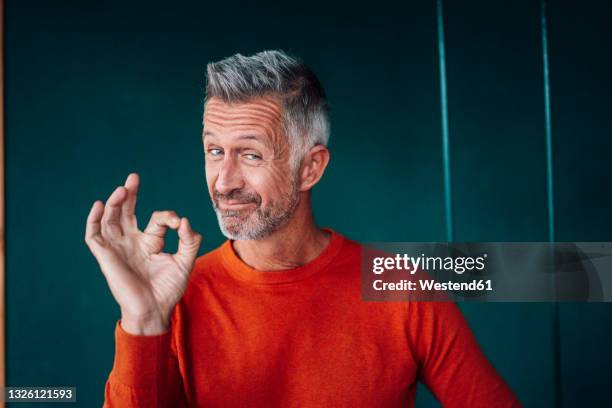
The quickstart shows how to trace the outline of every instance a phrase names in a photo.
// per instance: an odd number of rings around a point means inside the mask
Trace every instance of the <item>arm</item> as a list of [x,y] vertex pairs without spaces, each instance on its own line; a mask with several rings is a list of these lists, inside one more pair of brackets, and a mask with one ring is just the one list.
[[412,302],[408,304],[409,334],[413,348],[419,362],[419,377],[432,392],[444,407],[520,407],[520,403],[512,391],[490,363],[479,347],[474,336],[456,304],[452,302]]
[[170,330],[160,334],[150,336],[130,334],[123,329],[119,320],[115,329],[115,339],[116,343],[114,364],[105,387],[103,408],[125,407],[144,408],[180,408],[187,407],[186,398],[180,373],[177,358],[171,347],[172,335]]
[[[201,241],[201,236],[192,230],[188,220],[180,217],[173,211],[155,211],[144,231],[139,230],[135,212],[136,199],[140,181],[138,175],[134,173],[128,176],[124,186],[118,186],[105,203],[97,201],[93,204],[86,222],[85,241],[96,259],[113,295],[121,310],[121,319],[115,329],[116,347],[114,366],[105,388],[105,407],[178,407],[186,405],[176,355],[172,350],[172,312],[184,293]],[[168,229],[177,230],[179,238],[178,251],[173,254],[163,252],[164,239]]]

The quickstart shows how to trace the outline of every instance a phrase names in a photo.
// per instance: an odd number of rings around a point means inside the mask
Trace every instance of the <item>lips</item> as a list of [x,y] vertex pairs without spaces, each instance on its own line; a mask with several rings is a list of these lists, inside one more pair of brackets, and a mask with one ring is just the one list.
[[255,205],[255,203],[251,202],[241,202],[235,201],[229,200],[231,201],[223,202],[219,202],[218,204],[218,208],[222,210],[229,210],[234,211],[246,209],[251,207]]

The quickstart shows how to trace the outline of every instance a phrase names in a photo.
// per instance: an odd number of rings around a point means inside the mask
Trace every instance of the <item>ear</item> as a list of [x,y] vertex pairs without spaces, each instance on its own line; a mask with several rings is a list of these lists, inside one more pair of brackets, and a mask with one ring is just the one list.
[[300,175],[300,191],[308,191],[321,179],[330,159],[330,154],[327,148],[322,145],[316,145],[309,150],[302,160]]

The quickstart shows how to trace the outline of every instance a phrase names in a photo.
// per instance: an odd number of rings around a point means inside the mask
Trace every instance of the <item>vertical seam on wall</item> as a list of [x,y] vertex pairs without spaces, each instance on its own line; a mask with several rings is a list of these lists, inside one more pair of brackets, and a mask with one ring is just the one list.
[[437,20],[438,42],[438,50],[440,77],[441,116],[442,120],[442,151],[444,171],[444,186],[445,208],[446,231],[447,241],[451,242],[454,241],[454,224],[451,176],[450,149],[449,136],[448,111],[446,71],[445,48],[444,20],[443,11],[443,0],[437,0]]
[[549,242],[555,242],[555,230],[554,217],[555,219],[553,180],[553,163],[552,140],[551,117],[550,89],[549,76],[549,70],[547,28],[547,0],[542,0],[541,5],[541,28],[542,40],[543,62],[545,118],[546,144],[546,162],[547,184],[548,231]]
[[[552,138],[551,111],[548,44],[547,9],[547,0],[541,0],[541,27],[543,68],[544,94],[545,127],[546,145],[546,170],[547,192],[548,234],[548,240],[551,244],[556,241],[554,197],[554,175]],[[555,301],[553,307],[552,325],[553,333],[553,358],[554,380],[554,406],[561,408],[563,404],[562,395],[561,345],[560,322],[560,314],[558,298],[557,277],[554,272],[553,277],[555,280]]]

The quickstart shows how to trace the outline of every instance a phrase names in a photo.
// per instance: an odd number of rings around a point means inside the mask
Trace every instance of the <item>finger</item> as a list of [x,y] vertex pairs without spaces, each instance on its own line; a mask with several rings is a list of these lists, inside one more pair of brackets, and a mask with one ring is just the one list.
[[180,219],[177,214],[173,211],[155,211],[152,215],[150,220],[144,232],[147,234],[154,235],[158,237],[163,238],[168,228],[177,229],[180,224]]
[[86,223],[85,236],[85,241],[91,249],[93,243],[100,244],[101,234],[101,220],[104,210],[104,205],[101,201],[97,200],[92,206],[88,215]]
[[122,206],[121,217],[121,224],[124,230],[137,230],[137,220],[135,214],[135,209],[140,181],[137,173],[130,173],[128,176],[124,185],[127,191],[127,196]]
[[201,235],[193,231],[187,218],[182,218],[178,229],[179,241],[178,249],[174,257],[180,263],[186,268],[191,268],[199,249],[202,239]]
[[127,190],[122,185],[114,191],[108,199],[104,208],[104,211],[101,222],[102,237],[110,239],[115,239],[121,237],[123,232],[120,222],[121,206],[127,195]]

